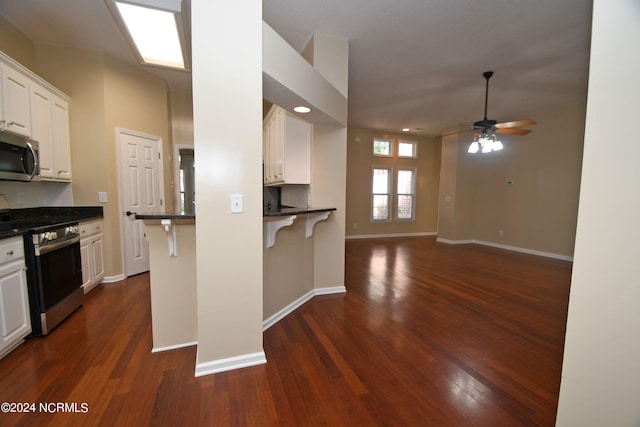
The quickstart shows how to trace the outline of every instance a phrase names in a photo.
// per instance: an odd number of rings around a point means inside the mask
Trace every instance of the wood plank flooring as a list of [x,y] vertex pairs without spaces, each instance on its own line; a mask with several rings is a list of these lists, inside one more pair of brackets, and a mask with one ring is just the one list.
[[433,237],[354,240],[346,241],[346,294],[318,296],[265,332],[263,341],[268,364],[199,378],[194,377],[196,347],[152,354],[148,273],[115,284],[101,285],[87,296],[85,305],[47,337],[31,339],[0,361],[0,402],[77,404],[77,412],[0,413],[0,426],[112,425],[117,426],[447,426],[554,426],[558,398],[571,267],[572,263],[473,245],[452,246],[435,242]]

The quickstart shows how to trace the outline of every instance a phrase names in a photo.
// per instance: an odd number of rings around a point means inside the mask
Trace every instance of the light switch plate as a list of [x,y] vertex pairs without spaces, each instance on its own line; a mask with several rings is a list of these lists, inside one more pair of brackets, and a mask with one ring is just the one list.
[[100,203],[107,203],[108,201],[108,199],[107,192],[99,192],[98,194],[98,198]]
[[231,212],[234,213],[242,213],[243,211],[243,195],[241,194],[232,194],[231,197]]

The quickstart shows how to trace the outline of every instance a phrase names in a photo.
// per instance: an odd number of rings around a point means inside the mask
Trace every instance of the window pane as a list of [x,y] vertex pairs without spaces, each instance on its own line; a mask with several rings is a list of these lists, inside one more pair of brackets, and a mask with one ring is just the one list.
[[383,220],[389,218],[389,205],[388,203],[389,199],[389,195],[373,195],[373,220]]
[[398,195],[398,199],[397,218],[400,219],[413,219],[413,195]]
[[391,140],[377,139],[374,138],[373,143],[373,154],[376,155],[382,155],[387,156],[391,155]]
[[388,193],[389,177],[389,170],[385,169],[373,169],[373,194],[379,194],[383,193],[384,194]]
[[413,194],[413,170],[398,170],[397,191],[398,194]]
[[402,157],[416,157],[416,151],[417,143],[414,141],[401,141],[399,142],[398,151],[398,155]]

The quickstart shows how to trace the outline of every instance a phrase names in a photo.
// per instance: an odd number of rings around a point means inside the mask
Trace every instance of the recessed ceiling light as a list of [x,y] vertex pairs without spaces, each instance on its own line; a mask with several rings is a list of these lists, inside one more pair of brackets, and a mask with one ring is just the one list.
[[410,128],[403,128],[402,131],[405,132],[409,132],[410,130]]
[[298,107],[294,107],[294,111],[300,113],[308,113],[312,110],[311,109],[305,106],[296,106]]

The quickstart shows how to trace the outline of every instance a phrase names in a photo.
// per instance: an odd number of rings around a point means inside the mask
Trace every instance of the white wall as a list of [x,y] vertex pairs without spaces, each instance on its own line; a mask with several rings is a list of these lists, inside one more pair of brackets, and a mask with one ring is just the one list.
[[557,426],[605,426],[628,427],[640,425],[640,333],[640,262],[640,192],[637,187],[640,182],[640,140],[638,129],[640,113],[640,4],[637,0],[594,0],[589,87],[581,191],[563,368],[557,422]]

